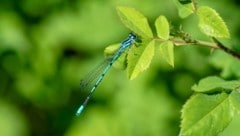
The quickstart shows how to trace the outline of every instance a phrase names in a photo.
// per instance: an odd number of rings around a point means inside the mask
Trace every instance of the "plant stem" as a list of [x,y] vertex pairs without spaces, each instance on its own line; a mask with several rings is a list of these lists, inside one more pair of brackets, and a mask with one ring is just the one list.
[[[177,46],[190,45],[207,47],[210,48],[215,49],[219,49],[223,51],[237,59],[240,60],[240,54],[233,50],[228,48],[225,46],[215,38],[213,36],[212,39],[214,40],[214,44],[213,42],[209,42],[205,41],[195,40],[191,39],[190,41],[183,40],[182,38],[172,38],[168,40],[172,42]],[[162,39],[157,38],[153,38],[157,41],[162,42],[167,41]]]
[[174,38],[169,40],[172,41],[176,46],[189,45],[195,45],[209,47],[214,49],[218,49],[219,47],[214,44],[210,42],[203,41],[197,40],[199,41],[196,40],[189,42],[186,41],[181,39],[176,39]]
[[194,8],[194,12],[198,11],[197,10],[197,4],[195,0],[192,0],[193,6]]
[[232,55],[234,57],[239,60],[240,60],[240,54],[239,54],[233,50],[230,49],[226,47],[220,42],[215,38],[213,36],[212,38],[216,44],[219,48],[220,49],[227,53],[228,54]]
[[237,59],[240,60],[240,54],[231,49],[230,49],[225,46],[215,38],[213,36],[212,40],[213,38],[214,42],[215,43],[203,41],[197,40],[193,40],[190,42],[186,41],[182,39],[176,39],[174,38],[169,40],[172,41],[176,46],[189,45],[195,45],[207,47],[214,49],[219,49],[223,51]]

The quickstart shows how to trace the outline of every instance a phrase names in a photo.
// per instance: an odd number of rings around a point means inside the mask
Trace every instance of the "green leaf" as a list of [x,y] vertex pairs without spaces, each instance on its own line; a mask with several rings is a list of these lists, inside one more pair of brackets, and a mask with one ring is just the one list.
[[121,20],[124,24],[127,27],[132,31],[138,35],[144,38],[152,38],[153,36],[151,29],[149,25],[146,17],[138,11],[136,9],[128,7],[117,7],[117,9],[119,16]]
[[174,46],[172,42],[168,41],[160,43],[159,47],[160,51],[160,53],[164,59],[169,64],[173,67],[174,67]]
[[166,40],[169,38],[169,32],[170,34],[169,29],[169,24],[167,18],[164,16],[160,16],[156,19],[155,24],[155,25],[158,37],[163,39]]
[[[113,64],[113,67],[120,69],[125,69],[127,65],[126,62],[126,55],[127,55],[125,52],[123,53],[122,54]],[[116,44],[109,45],[109,46],[105,48],[104,53],[104,54],[107,58],[112,57],[116,53],[120,46],[120,43]]]
[[221,70],[221,76],[226,78],[234,76],[240,78],[240,69],[239,71],[240,65],[240,61],[234,58],[228,54],[221,51],[213,51],[215,52],[211,55],[210,62],[214,67]]
[[223,38],[229,38],[230,36],[229,31],[224,21],[223,20],[215,10],[209,7],[205,6],[198,7],[197,14],[199,18],[199,27],[201,31],[205,34],[209,36]]
[[1,97],[0,104],[0,124],[0,135],[3,136],[24,136],[29,135],[29,125],[26,121],[27,119],[25,115],[21,112],[20,111],[16,106],[9,102],[8,101],[10,100],[5,100],[2,98]]
[[181,4],[178,0],[174,0],[174,2],[178,9],[178,13],[181,18],[185,18],[194,13],[194,7],[192,3],[185,4]]
[[185,136],[213,136],[217,135],[225,129],[229,124],[234,115],[234,110],[232,109],[228,94],[224,93],[223,93],[212,95],[203,94],[199,93],[190,98],[184,106],[182,111],[182,115],[181,128],[180,135]]
[[192,88],[195,92],[211,92],[217,89],[218,89],[218,91],[221,89],[229,90],[231,91],[237,88],[238,87],[240,87],[240,81],[226,81],[218,77],[214,76],[210,76],[210,77],[205,78],[200,81],[198,85],[195,84]]
[[238,114],[240,114],[240,88],[235,88],[237,89],[230,94],[230,99],[233,107]]
[[128,66],[127,68],[128,76],[131,80],[138,76],[138,74],[147,69],[149,66],[153,57],[154,53],[154,40],[152,40],[152,41],[145,45],[146,44],[142,45],[138,46],[139,47],[133,46],[130,50],[130,51],[128,55]]
[[116,44],[114,44],[107,46],[104,50],[104,54],[106,57],[110,57],[114,55],[116,53],[120,46],[120,43]]
[[121,53],[123,54],[113,63],[113,67],[118,69],[122,69],[122,70],[126,69],[127,65],[127,58],[126,60],[127,56],[127,53],[123,52],[125,53]]

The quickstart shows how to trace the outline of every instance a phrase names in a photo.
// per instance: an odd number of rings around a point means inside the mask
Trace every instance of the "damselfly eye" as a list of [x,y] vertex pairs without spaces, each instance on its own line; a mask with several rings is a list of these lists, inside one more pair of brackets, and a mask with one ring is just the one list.
[[133,33],[130,33],[129,36],[130,39],[136,39],[137,36]]

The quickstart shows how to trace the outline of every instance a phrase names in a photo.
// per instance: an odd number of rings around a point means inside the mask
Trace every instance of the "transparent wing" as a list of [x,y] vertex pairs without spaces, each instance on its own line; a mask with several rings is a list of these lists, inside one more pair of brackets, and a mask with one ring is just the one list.
[[89,73],[81,80],[80,81],[80,88],[82,92],[83,90],[85,94],[87,92],[85,91],[90,91],[92,88],[96,83],[100,76],[102,76],[103,73],[105,69],[108,65],[110,65],[112,58],[113,57],[106,59],[98,65]]

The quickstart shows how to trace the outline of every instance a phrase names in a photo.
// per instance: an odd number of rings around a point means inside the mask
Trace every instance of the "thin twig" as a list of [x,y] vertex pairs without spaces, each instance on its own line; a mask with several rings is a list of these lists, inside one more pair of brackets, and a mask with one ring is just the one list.
[[240,54],[239,54],[233,50],[230,49],[226,47],[220,42],[215,38],[213,36],[212,38],[216,44],[219,48],[220,49],[227,53],[231,55],[239,60],[240,60]]
[[214,49],[218,49],[220,47],[217,46],[215,46],[217,45],[210,42],[202,41],[197,40],[199,41],[197,41],[195,40],[191,42],[186,42],[185,40],[172,38],[172,39],[169,40],[172,41],[176,46],[189,45],[193,45],[202,46],[209,47]]
[[198,11],[197,10],[197,4],[195,0],[192,0],[193,6],[194,8],[194,12]]
[[[214,40],[214,44],[213,42],[209,42],[197,40],[186,41],[182,39],[178,38],[172,38],[168,40],[172,42],[177,46],[190,45],[199,46],[208,47],[214,49],[219,49],[236,58],[239,60],[240,60],[240,54],[231,49],[230,49],[226,47],[220,42],[215,38],[213,36],[212,39]],[[167,40],[158,39],[160,38],[155,38],[156,41],[163,42]]]
[[219,48],[215,43],[203,41],[201,41],[199,40],[195,42],[195,45],[203,46],[212,48],[213,49],[219,49]]

